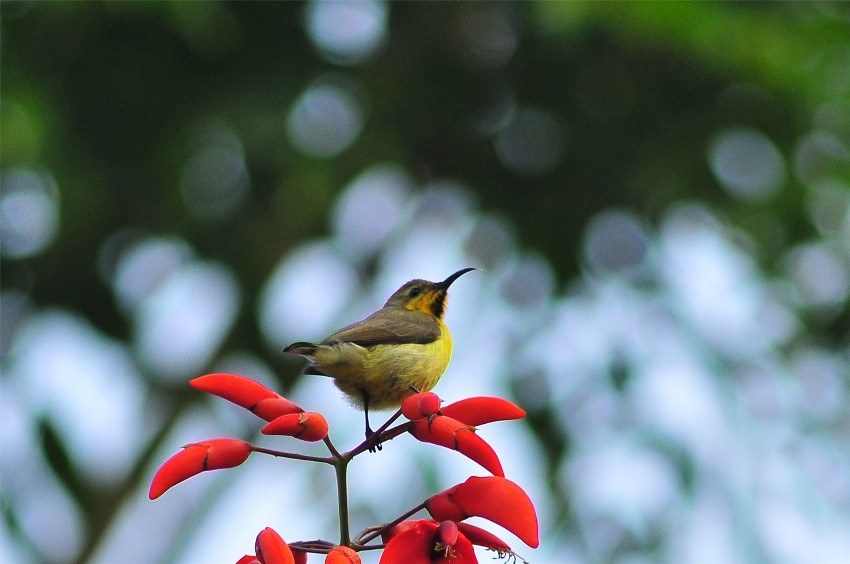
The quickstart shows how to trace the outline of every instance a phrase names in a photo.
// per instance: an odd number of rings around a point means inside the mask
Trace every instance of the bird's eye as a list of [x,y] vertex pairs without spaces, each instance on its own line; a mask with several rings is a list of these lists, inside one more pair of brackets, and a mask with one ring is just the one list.
[[421,294],[422,292],[422,288],[418,287],[414,287],[409,290],[408,295],[408,296],[412,298],[417,296]]

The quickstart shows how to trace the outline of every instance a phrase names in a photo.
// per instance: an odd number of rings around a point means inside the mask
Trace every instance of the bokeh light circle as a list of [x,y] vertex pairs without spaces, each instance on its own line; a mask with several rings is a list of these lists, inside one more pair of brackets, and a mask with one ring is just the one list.
[[389,164],[379,164],[366,170],[355,178],[342,192],[332,213],[332,222],[338,244],[344,250],[345,254],[355,259],[362,259],[376,252],[404,217],[407,199],[413,188],[413,181],[400,166]]
[[712,171],[723,188],[732,196],[744,201],[757,202],[764,201],[778,192],[782,187],[786,176],[784,159],[774,142],[761,132],[750,128],[736,128],[719,133],[711,144],[709,151],[709,163]]
[[595,273],[627,273],[640,267],[645,259],[649,245],[648,237],[639,219],[632,213],[616,210],[608,210],[599,214],[592,219],[587,228],[584,243],[584,254],[589,266]]
[[355,2],[337,2],[315,1],[309,4],[306,11],[306,28],[308,35],[322,56],[334,63],[351,65],[365,61],[378,49],[385,39],[388,14],[387,5],[383,2],[372,0],[362,0]]
[[345,150],[354,141],[361,131],[365,118],[363,108],[350,89],[338,84],[318,83],[305,91],[295,102],[288,116],[286,127],[291,142],[302,153],[314,157],[325,158],[334,156]]
[[242,152],[228,147],[214,145],[199,149],[185,165],[181,179],[180,188],[183,199],[190,212],[197,218],[212,220],[221,218],[240,208],[247,198],[249,185],[248,170]]
[[543,110],[528,108],[519,109],[514,119],[499,133],[495,140],[495,146],[498,157],[504,166],[514,173],[533,176],[546,174],[554,169],[561,162],[565,146],[565,134],[562,127],[553,115]]
[[28,169],[16,169],[3,174],[1,184],[3,189],[0,198],[0,252],[7,258],[24,258],[36,255],[48,248],[55,238],[59,228],[59,212],[58,191],[55,182],[51,176]]

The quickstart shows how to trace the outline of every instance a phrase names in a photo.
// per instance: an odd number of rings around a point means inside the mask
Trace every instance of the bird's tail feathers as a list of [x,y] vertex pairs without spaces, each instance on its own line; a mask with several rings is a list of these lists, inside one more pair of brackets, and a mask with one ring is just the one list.
[[286,347],[282,352],[286,353],[309,357],[312,357],[315,353],[317,345],[307,342],[296,342]]
[[314,375],[329,376],[321,371],[314,362],[314,356],[318,345],[307,342],[296,342],[286,347],[283,351],[284,353],[296,355],[304,357],[310,360],[311,362],[305,369],[303,374]]

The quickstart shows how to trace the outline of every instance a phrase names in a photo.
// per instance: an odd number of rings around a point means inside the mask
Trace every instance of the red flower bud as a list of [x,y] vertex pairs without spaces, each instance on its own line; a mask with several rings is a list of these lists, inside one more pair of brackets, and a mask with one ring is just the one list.
[[404,416],[410,420],[417,420],[437,414],[440,409],[441,399],[435,394],[431,392],[421,392],[408,397],[402,402],[401,409]]
[[511,402],[501,398],[493,397],[473,397],[458,401],[442,408],[441,413],[447,417],[451,417],[468,425],[477,426],[487,423],[497,421],[519,419],[525,416],[526,412]]
[[482,517],[502,526],[513,533],[529,546],[536,548],[539,544],[539,537],[537,516],[533,504],[525,492],[516,484],[502,477],[471,477],[464,482],[432,497],[426,503],[426,508],[431,516],[438,521],[449,520],[459,521],[472,516]]
[[216,395],[247,409],[256,415],[268,421],[289,413],[299,413],[303,411],[298,405],[255,381],[238,375],[222,373],[216,373],[195,378],[189,382],[193,388]]
[[290,548],[278,533],[272,529],[267,527],[257,535],[255,546],[258,560],[263,564],[295,564],[294,556]]
[[269,434],[291,436],[306,441],[313,442],[324,439],[327,436],[329,429],[327,422],[321,414],[314,412],[304,412],[295,414],[288,414],[278,417],[272,421],[262,429],[262,434]]
[[449,546],[454,546],[457,541],[459,532],[457,525],[454,521],[447,520],[439,524],[437,530],[437,536],[442,544]]
[[324,564],[361,564],[361,559],[356,551],[348,547],[342,546],[336,546],[328,553]]
[[409,432],[420,441],[435,444],[458,451],[479,464],[496,476],[504,476],[501,464],[496,454],[490,445],[474,433],[474,428],[449,417],[439,415],[435,415],[430,417],[414,421],[410,427]]
[[150,499],[156,499],[173,486],[191,477],[204,471],[235,467],[243,463],[249,457],[252,448],[251,444],[241,440],[228,438],[221,438],[185,445],[183,450],[174,455],[162,465],[153,478],[149,494]]

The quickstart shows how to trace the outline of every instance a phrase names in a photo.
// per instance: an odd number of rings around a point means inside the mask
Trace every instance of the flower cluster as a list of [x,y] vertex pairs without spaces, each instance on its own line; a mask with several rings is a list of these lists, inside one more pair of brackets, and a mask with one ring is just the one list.
[[[420,441],[455,450],[479,464],[492,475],[484,477],[473,477],[431,497],[404,514],[384,524],[368,527],[357,538],[350,538],[347,512],[340,512],[340,538],[338,542],[319,540],[286,543],[274,529],[266,528],[256,537],[255,554],[243,556],[236,564],[306,564],[308,553],[324,554],[326,564],[355,564],[360,562],[359,551],[383,549],[380,564],[465,564],[477,562],[473,544],[494,551],[500,557],[517,557],[508,544],[492,533],[466,522],[470,517],[480,517],[507,529],[533,549],[539,545],[538,523],[535,508],[526,493],[516,484],[506,479],[497,454],[475,431],[478,426],[491,422],[523,418],[526,413],[510,401],[493,397],[473,397],[444,406],[437,395],[429,392],[417,393],[407,398],[396,413],[370,437],[350,451],[341,453],[328,436],[328,423],[321,414],[308,411],[253,380],[238,375],[218,373],[195,378],[190,386],[233,402],[268,422],[262,430],[263,434],[288,436],[305,441],[324,441],[329,453],[327,457],[311,456],[261,447],[239,439],[217,438],[189,444],[162,465],[152,480],[149,497],[155,499],[177,484],[202,472],[239,466],[255,453],[332,465],[344,480],[347,465],[356,456],[406,432]],[[340,507],[347,507],[346,488],[338,490]],[[431,519],[410,519],[421,510],[427,511]],[[392,427],[402,414],[408,421]]]

